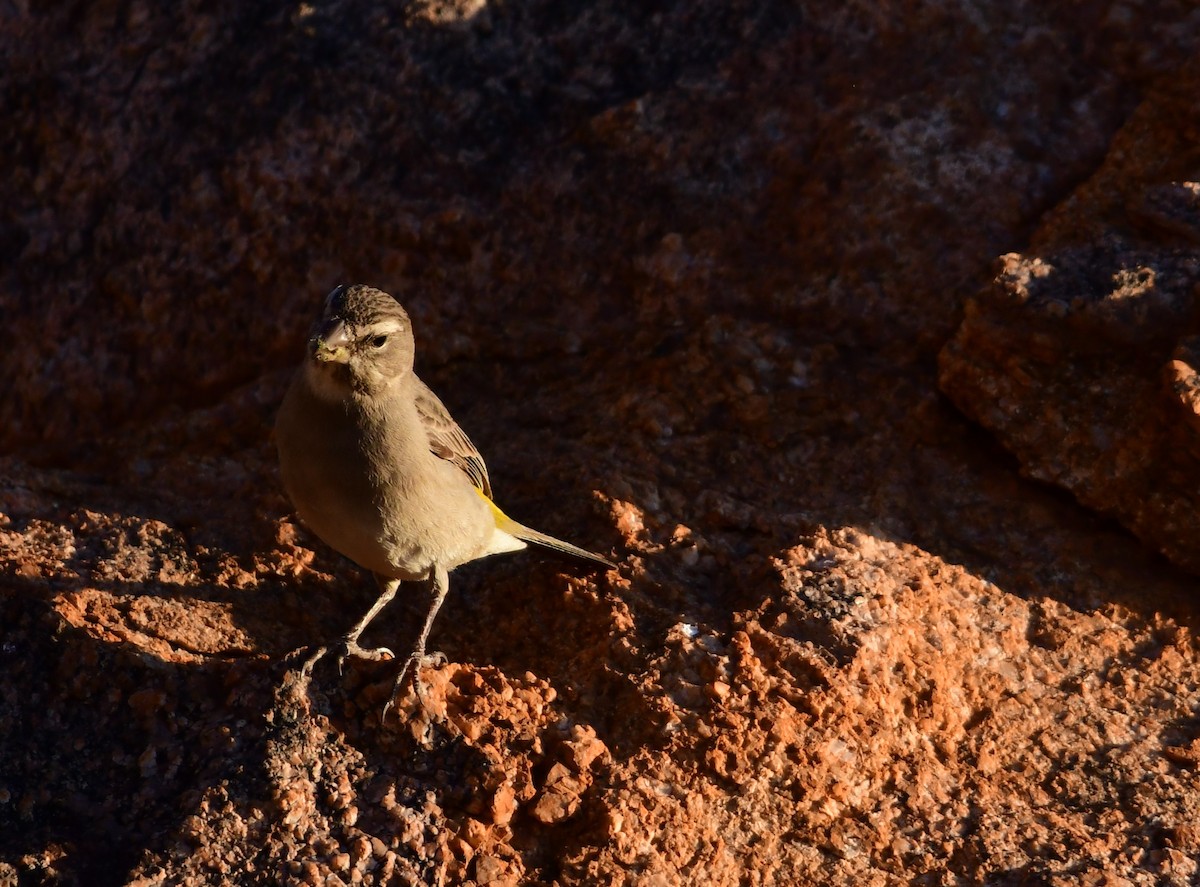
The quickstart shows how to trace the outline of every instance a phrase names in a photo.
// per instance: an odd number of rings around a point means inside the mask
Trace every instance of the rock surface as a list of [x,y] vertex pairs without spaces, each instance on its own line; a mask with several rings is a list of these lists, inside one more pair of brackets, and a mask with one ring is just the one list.
[[[1197,525],[1184,510],[1193,380],[1189,238],[1197,136],[1188,108],[1200,19],[1188,4],[942,5],[683,3],[650,6],[470,3],[241,5],[218,1],[164,10],[138,2],[2,14],[0,88],[15,150],[0,186],[0,301],[9,341],[0,362],[0,623],[0,884],[1189,884],[1200,875],[1200,741],[1196,579],[1152,551],[1185,549]],[[373,596],[368,578],[305,533],[279,491],[269,427],[310,319],[329,287],[358,279],[397,293],[415,318],[419,368],[487,456],[498,499],[515,518],[614,556],[608,575],[526,553],[457,570],[433,643],[449,658],[398,699],[399,719],[379,723],[395,663],[319,669],[307,688],[296,683],[297,649],[341,633]],[[366,640],[404,648],[425,604],[417,588],[381,615]],[[1123,249],[1158,276],[1122,282],[1127,298],[1100,298]],[[1084,293],[1060,318],[1036,259]],[[1020,460],[957,412],[938,390],[938,352],[952,335],[939,372],[946,391]],[[1115,208],[1139,206],[1136,240]],[[994,258],[1018,249],[993,288]],[[1021,473],[1065,484],[1074,499]]]
[[1179,565],[1200,573],[1200,384],[1200,175],[1200,116],[1193,98],[1200,87],[1200,61],[1195,60],[1142,102],[1117,133],[1105,161],[1064,203],[1044,218],[1026,252],[1004,255],[994,285],[968,304],[964,322],[941,356],[941,387],[963,410],[996,434],[1031,476],[1063,486],[1089,506],[1111,515]]

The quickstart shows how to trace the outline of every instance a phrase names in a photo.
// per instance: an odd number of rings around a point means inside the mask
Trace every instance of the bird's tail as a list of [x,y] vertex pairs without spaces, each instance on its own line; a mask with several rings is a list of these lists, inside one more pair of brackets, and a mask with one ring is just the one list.
[[567,554],[604,565],[609,568],[616,568],[615,564],[607,558],[546,534],[525,526],[509,518],[505,524],[500,526],[502,530],[523,541],[537,544]]
[[504,514],[491,500],[480,491],[490,506],[498,529],[524,542],[536,544],[586,560],[601,564],[614,570],[617,566],[607,558],[523,525]]

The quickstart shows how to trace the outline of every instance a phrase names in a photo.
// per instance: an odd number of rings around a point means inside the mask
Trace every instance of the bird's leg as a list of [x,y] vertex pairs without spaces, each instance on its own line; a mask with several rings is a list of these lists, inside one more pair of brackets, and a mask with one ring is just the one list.
[[394,653],[386,647],[366,648],[359,645],[358,639],[378,613],[392,600],[400,584],[400,580],[375,574],[375,578],[381,588],[381,593],[373,605],[354,627],[347,633],[342,642],[342,649],[339,655],[339,671],[347,658],[351,656],[358,658],[375,661],[394,658]]
[[[370,623],[393,598],[400,584],[400,580],[376,575],[375,577],[381,588],[381,593],[373,605],[367,612],[343,638],[339,644],[338,662],[339,672],[343,670],[346,659],[352,656],[358,658],[375,661],[394,658],[394,653],[386,647],[372,648],[365,648],[359,645],[358,640]],[[317,649],[302,666],[301,675],[306,678],[317,661],[328,653],[332,647],[326,645]]]
[[439,566],[431,568],[428,583],[430,587],[432,601],[424,623],[413,650],[404,665],[394,684],[392,693],[381,714],[381,720],[386,720],[388,712],[407,678],[411,669],[414,675],[421,666],[432,660],[445,659],[440,654],[426,655],[425,648],[427,640],[436,617],[448,593],[449,583],[447,570]]

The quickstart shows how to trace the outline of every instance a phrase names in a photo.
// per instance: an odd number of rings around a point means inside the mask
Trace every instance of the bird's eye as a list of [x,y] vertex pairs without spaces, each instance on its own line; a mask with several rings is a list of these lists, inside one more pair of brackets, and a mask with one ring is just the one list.
[[369,340],[371,347],[378,349],[384,347],[388,340],[387,335],[376,335]]

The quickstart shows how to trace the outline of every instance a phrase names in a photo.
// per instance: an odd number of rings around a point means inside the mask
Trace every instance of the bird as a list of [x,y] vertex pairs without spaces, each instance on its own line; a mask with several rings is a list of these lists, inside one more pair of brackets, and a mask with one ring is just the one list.
[[[457,566],[488,556],[521,550],[531,542],[613,570],[616,565],[609,558],[530,528],[507,516],[495,503],[484,458],[441,401],[415,373],[415,338],[409,315],[394,297],[378,288],[357,284],[337,286],[330,292],[307,341],[305,356],[292,378],[275,420],[275,437],[282,483],[301,521],[326,544],[373,574],[380,590],[376,601],[337,643],[339,670],[350,657],[376,661],[395,658],[389,647],[365,648],[358,641],[370,623],[394,597],[402,581],[421,581],[428,587],[431,602],[415,645],[403,665],[381,716],[384,721],[410,670],[415,676],[430,657],[425,652],[428,636],[449,589],[449,573]],[[301,668],[304,679],[333,646],[319,646]]]

